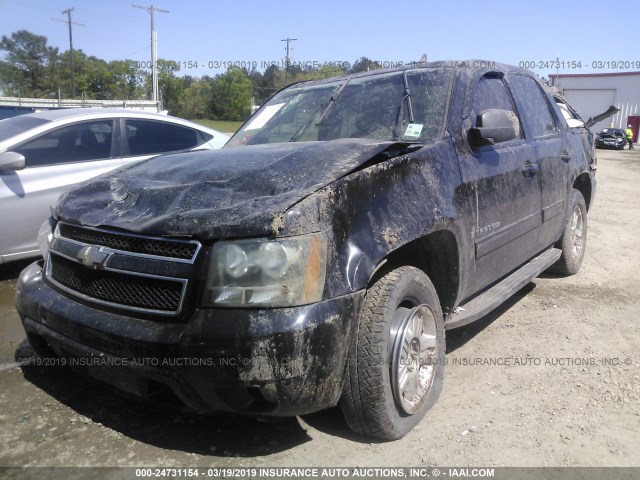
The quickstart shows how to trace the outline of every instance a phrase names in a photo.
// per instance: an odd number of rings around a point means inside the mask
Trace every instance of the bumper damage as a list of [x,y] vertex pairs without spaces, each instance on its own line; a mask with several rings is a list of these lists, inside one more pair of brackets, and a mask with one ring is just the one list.
[[358,316],[363,296],[361,292],[301,307],[257,310],[205,309],[195,310],[186,323],[157,322],[94,309],[69,298],[52,288],[42,277],[42,266],[35,262],[22,272],[17,288],[16,306],[30,342],[39,354],[60,357],[70,367],[132,396],[202,412],[225,411],[241,413],[282,416],[301,415],[334,406],[340,397],[344,368],[353,326],[352,319]]

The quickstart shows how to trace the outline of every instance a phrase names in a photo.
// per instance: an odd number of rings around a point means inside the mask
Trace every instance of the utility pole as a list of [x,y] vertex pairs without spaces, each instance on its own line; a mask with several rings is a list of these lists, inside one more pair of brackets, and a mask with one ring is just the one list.
[[71,21],[71,13],[74,9],[73,7],[65,10],[61,13],[67,15],[67,20],[52,19],[52,20],[68,24],[69,33],[70,53],[71,82],[71,97],[75,99],[75,75],[74,54],[72,36],[72,25],[87,26],[84,24]]
[[154,5],[146,6],[132,4],[133,7],[146,10],[150,14],[151,24],[151,54],[152,76],[152,100],[156,102],[158,101],[158,82],[157,59],[157,33],[155,29],[154,16],[155,12],[166,13],[170,13],[168,10],[160,9],[153,6]]
[[288,79],[288,73],[290,62],[290,42],[299,40],[296,38],[291,38],[287,37],[286,39],[282,39],[281,41],[286,42],[286,48],[285,69],[285,86],[287,85]]

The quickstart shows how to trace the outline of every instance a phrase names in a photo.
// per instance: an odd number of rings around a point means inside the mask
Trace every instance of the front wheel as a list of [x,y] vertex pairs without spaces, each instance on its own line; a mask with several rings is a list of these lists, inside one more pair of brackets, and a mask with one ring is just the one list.
[[374,283],[367,291],[355,342],[348,361],[342,398],[340,404],[344,416],[351,429],[358,433],[387,440],[399,439],[409,432],[421,419],[437,399],[442,388],[444,367],[445,339],[443,316],[436,291],[428,277],[419,269],[406,266],[389,272]]
[[580,191],[573,189],[571,194],[568,215],[563,233],[559,241],[557,242],[556,247],[561,249],[561,256],[557,262],[550,268],[550,272],[562,275],[572,275],[578,272],[583,261],[586,247],[587,233],[587,210],[584,198]]

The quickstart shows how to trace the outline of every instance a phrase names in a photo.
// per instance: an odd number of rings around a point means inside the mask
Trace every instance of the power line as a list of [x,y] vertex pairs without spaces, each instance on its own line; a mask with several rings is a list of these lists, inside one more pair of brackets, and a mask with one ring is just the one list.
[[147,6],[132,4],[133,8],[138,8],[146,10],[150,14],[151,24],[151,54],[152,76],[152,100],[158,102],[158,82],[157,59],[157,33],[155,29],[154,16],[155,12],[166,13],[171,13],[167,10],[157,8],[152,5]]
[[285,86],[287,85],[288,79],[288,74],[290,62],[290,44],[292,41],[296,41],[299,39],[295,38],[291,38],[287,37],[286,39],[282,39],[281,41],[286,42],[286,48],[285,69]]
[[150,47],[148,46],[144,48],[128,54],[126,54],[124,58],[128,59],[129,58],[140,53],[144,51],[149,50]]
[[70,53],[71,80],[71,97],[75,99],[75,75],[74,54],[72,36],[72,25],[85,26],[85,24],[77,22],[73,22],[71,19],[71,12],[75,9],[72,7],[63,11],[62,14],[67,14],[67,20],[61,20],[52,18],[52,20],[68,24],[69,33]]

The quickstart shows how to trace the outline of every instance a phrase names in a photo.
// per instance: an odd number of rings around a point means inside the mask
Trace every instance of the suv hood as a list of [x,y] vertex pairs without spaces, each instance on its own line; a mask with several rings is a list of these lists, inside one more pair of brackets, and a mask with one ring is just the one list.
[[322,142],[289,143],[247,146],[211,151],[202,151],[160,156],[106,174],[84,183],[61,196],[55,212],[56,217],[73,223],[96,227],[106,226],[144,234],[168,236],[193,236],[204,240],[217,238],[276,234],[280,223],[280,215],[297,202],[319,189],[344,176],[395,144],[354,138]]

